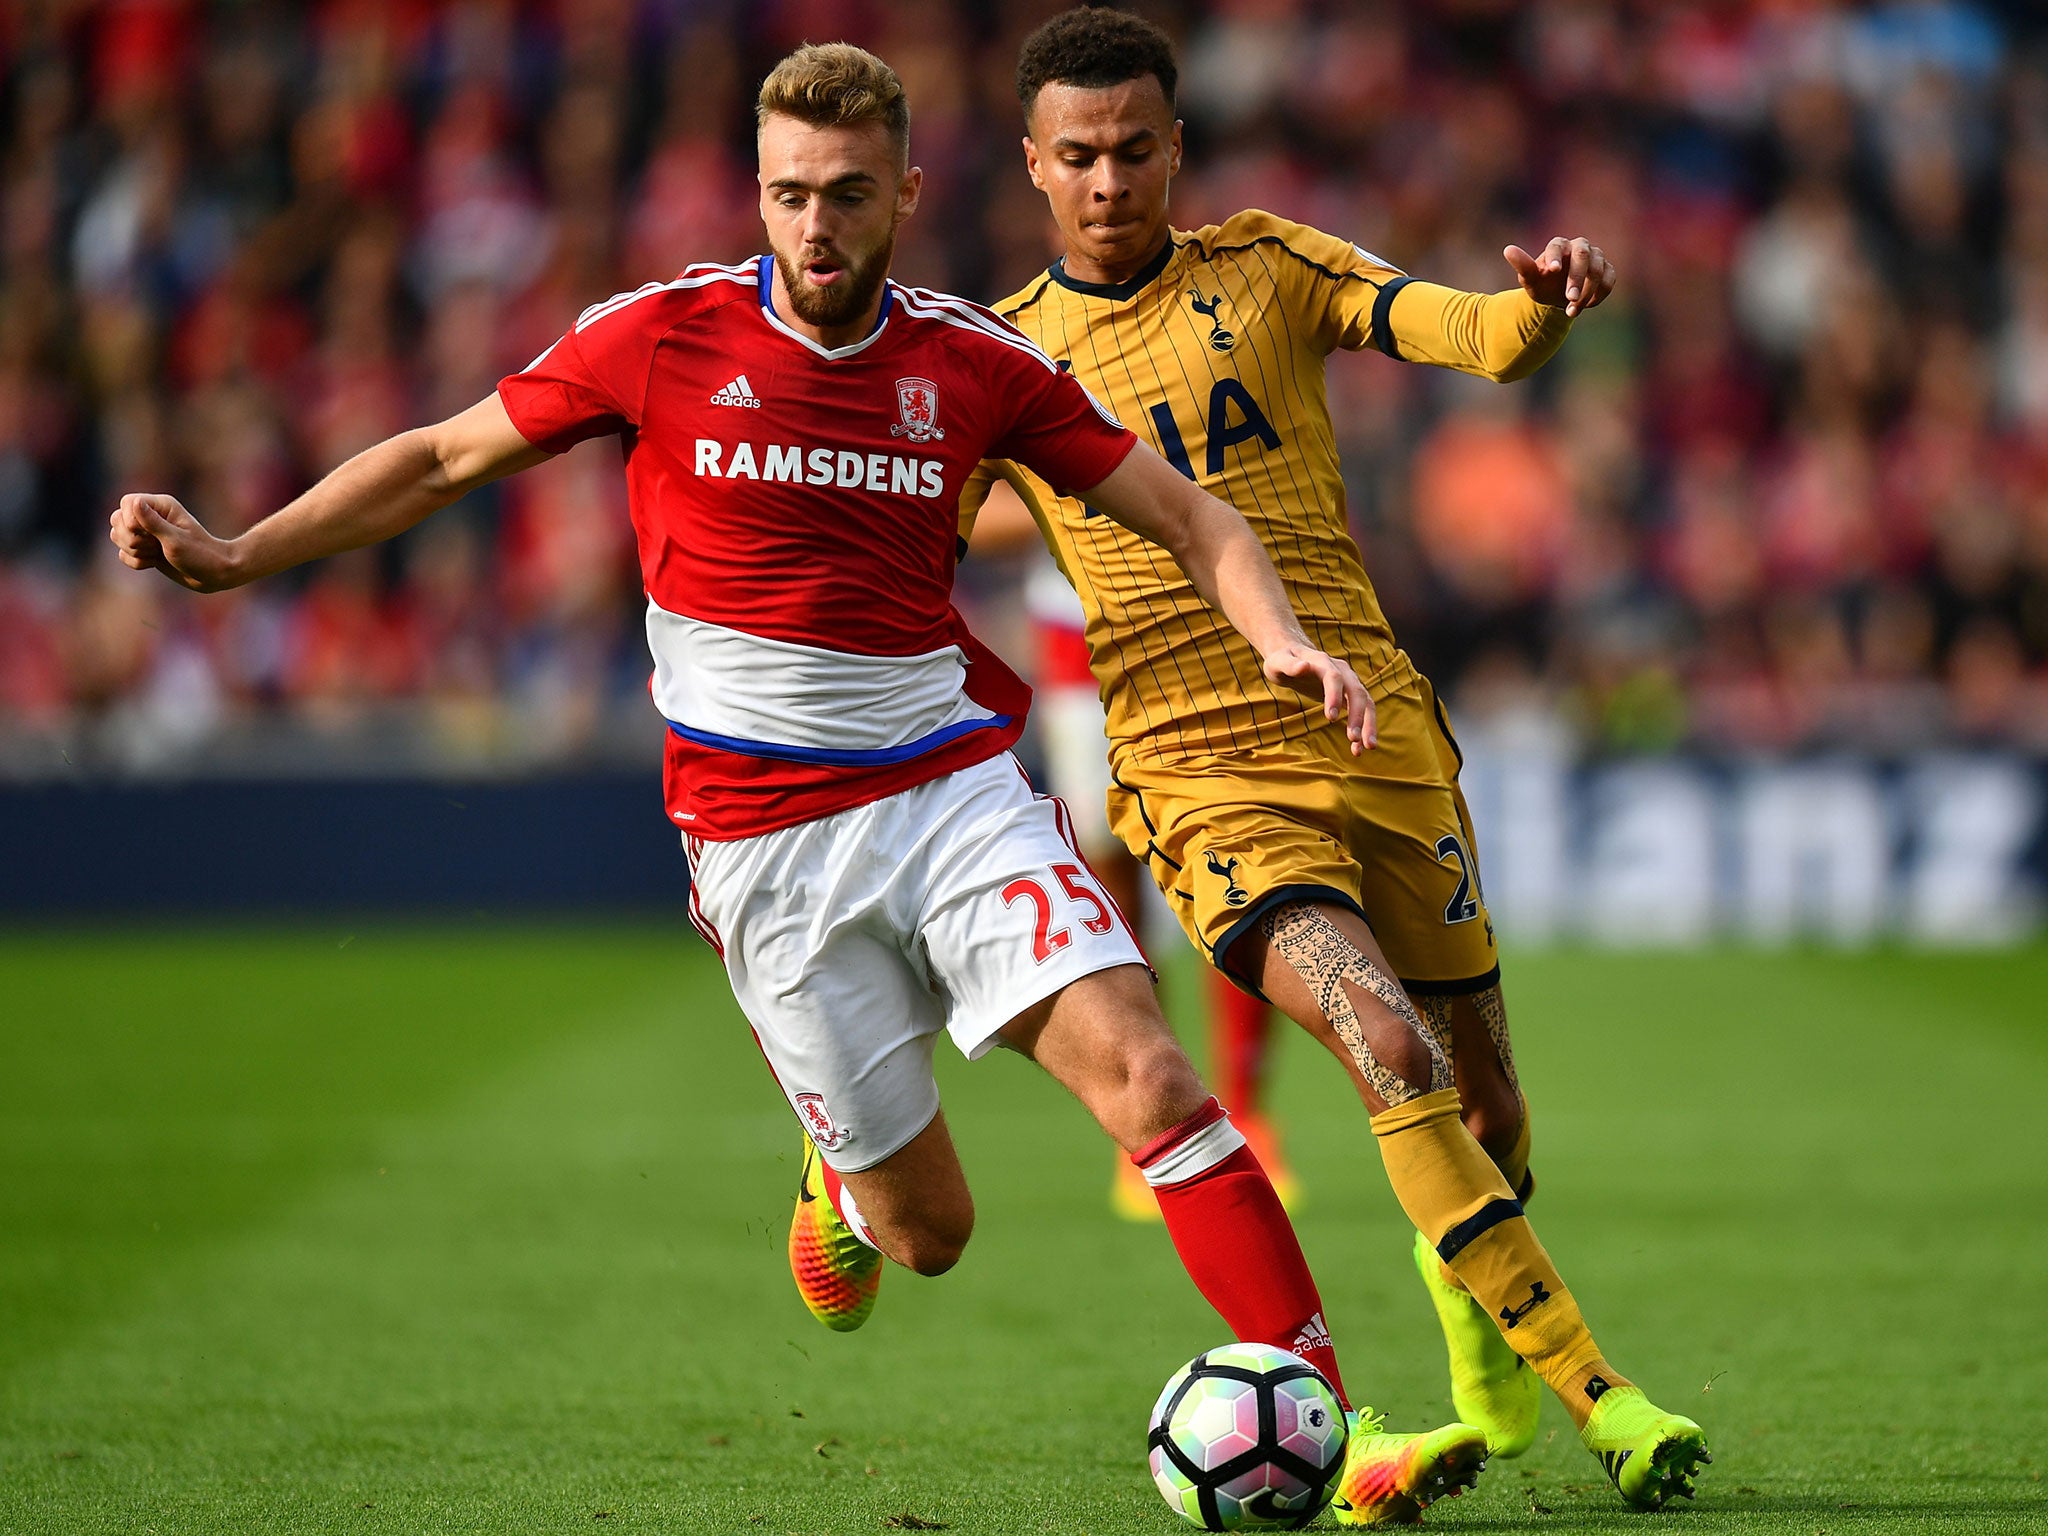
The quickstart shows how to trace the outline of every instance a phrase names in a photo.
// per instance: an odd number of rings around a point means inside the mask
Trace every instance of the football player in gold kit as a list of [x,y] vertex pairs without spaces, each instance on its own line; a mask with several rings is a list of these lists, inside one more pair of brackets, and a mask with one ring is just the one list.
[[1087,610],[1091,663],[1105,701],[1111,742],[1110,820],[1214,965],[1300,1022],[1347,1067],[1396,1195],[1418,1231],[1415,1256],[1449,1342],[1454,1405],[1504,1456],[1533,1442],[1543,1381],[1553,1389],[1628,1504],[1650,1509],[1690,1490],[1708,1449],[1698,1424],[1657,1408],[1606,1360],[1527,1219],[1529,1119],[1510,1051],[1492,926],[1481,893],[1455,738],[1432,688],[1395,643],[1350,534],[1323,375],[1329,352],[1365,347],[1506,382],[1534,373],[1614,283],[1613,267],[1586,240],[1552,240],[1540,255],[1506,249],[1518,287],[1482,296],[1415,280],[1346,240],[1255,210],[1191,232],[1168,226],[1168,186],[1182,158],[1172,51],[1163,33],[1130,14],[1087,7],[1054,17],[1025,42],[1017,71],[1028,173],[1047,196],[1067,249],[1048,271],[994,306],[1192,479],[1239,509],[1261,536],[1314,643],[1349,661],[1376,700],[1377,746],[1359,758],[1319,713],[1262,680],[1256,658],[1155,549],[1009,463],[989,463],[962,503],[964,528],[996,475],[1016,487]]

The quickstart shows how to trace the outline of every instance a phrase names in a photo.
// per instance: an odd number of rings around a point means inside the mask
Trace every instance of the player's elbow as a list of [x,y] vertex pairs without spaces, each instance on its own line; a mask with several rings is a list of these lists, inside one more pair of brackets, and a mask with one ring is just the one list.
[[1496,383],[1514,383],[1527,379],[1540,370],[1551,354],[1547,351],[1523,350],[1501,360],[1490,360],[1485,372],[1486,377]]
[[1235,507],[1198,488],[1190,487],[1191,495],[1176,524],[1177,545],[1173,550],[1185,570],[1192,559],[1213,567],[1234,547],[1245,549],[1256,547],[1259,540],[1246,519]]
[[1151,542],[1165,550],[1182,570],[1186,571],[1206,558],[1213,559],[1215,536],[1212,528],[1205,526],[1204,509],[1182,508],[1168,509],[1149,534]]
[[457,434],[449,429],[449,423],[414,428],[392,439],[393,448],[404,455],[420,491],[438,505],[454,500],[465,488],[465,475],[469,472],[464,445]]
[[548,457],[545,452],[532,446],[511,421],[498,397],[494,394],[459,414],[432,425],[418,428],[392,441],[403,445],[422,491],[437,505],[445,505],[483,484]]

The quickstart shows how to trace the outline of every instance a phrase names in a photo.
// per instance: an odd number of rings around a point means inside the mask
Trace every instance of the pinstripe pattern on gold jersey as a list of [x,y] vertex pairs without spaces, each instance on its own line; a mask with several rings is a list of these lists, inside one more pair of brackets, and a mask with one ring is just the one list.
[[[1400,686],[1411,673],[1378,604],[1352,534],[1325,391],[1324,362],[1334,344],[1359,345],[1380,286],[1400,275],[1344,242],[1263,213],[1249,212],[1196,232],[1178,233],[1163,270],[1136,290],[1080,291],[1047,274],[994,307],[1108,403],[1117,416],[1170,460],[1181,447],[1202,486],[1238,509],[1261,537],[1314,644],[1349,661],[1378,696]],[[1025,496],[1086,610],[1090,649],[1116,756],[1188,758],[1272,746],[1323,725],[1320,707],[1265,682],[1251,646],[1199,597],[1167,553],[1008,464],[1000,470]],[[1212,390],[1222,379],[1236,380],[1278,437],[1275,447],[1254,436],[1222,450],[1219,472],[1209,473]],[[1169,407],[1180,442],[1169,442],[1153,411]],[[1225,430],[1244,425],[1243,411],[1226,408]],[[1209,342],[1219,327],[1233,337],[1226,351]]]

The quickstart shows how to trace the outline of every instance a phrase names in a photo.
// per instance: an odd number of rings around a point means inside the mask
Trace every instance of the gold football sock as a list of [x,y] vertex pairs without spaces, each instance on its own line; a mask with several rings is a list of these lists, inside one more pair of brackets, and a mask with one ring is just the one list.
[[[1533,1191],[1533,1182],[1528,1168],[1531,1150],[1531,1127],[1529,1110],[1526,1099],[1522,1099],[1520,1124],[1516,1140],[1507,1153],[1493,1159],[1507,1184],[1525,1207]],[[1440,1273],[1447,1284],[1461,1290],[1466,1288],[1451,1266],[1439,1260]]]
[[1605,1362],[1571,1295],[1527,1221],[1503,1174],[1464,1126],[1456,1090],[1442,1090],[1414,1098],[1372,1117],[1371,1123],[1394,1192],[1411,1221],[1427,1236],[1463,1284],[1499,1323],[1504,1337],[1558,1396],[1578,1426],[1583,1427],[1596,1401],[1609,1389],[1631,1384]]

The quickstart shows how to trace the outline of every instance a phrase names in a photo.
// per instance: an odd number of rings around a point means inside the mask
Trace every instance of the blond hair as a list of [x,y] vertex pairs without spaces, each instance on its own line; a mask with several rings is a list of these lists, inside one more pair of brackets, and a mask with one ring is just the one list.
[[782,59],[764,81],[757,99],[757,130],[772,115],[784,115],[813,126],[853,126],[875,123],[885,125],[896,148],[899,162],[907,165],[909,148],[909,106],[904,87],[894,70],[880,58],[850,43],[805,44]]

